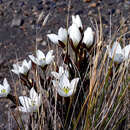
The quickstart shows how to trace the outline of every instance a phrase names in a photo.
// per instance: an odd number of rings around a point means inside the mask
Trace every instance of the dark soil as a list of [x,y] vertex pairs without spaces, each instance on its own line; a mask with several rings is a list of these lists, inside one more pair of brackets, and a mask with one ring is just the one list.
[[[56,34],[60,26],[65,27],[66,25],[66,20],[68,13],[68,0],[0,0],[0,26],[1,24],[0,31],[0,81],[2,82],[5,76],[11,85],[13,94],[14,88],[10,71],[14,62],[15,64],[17,60],[22,60],[24,59],[35,50],[36,40],[36,29],[40,29],[42,23],[37,24],[36,22],[39,15],[43,10],[45,16],[50,12],[51,14],[46,24],[42,29],[38,36],[42,38],[42,41],[47,41],[46,34],[52,32]],[[112,32],[112,36],[115,32],[120,26],[122,20],[126,20],[126,21],[123,27],[126,32],[130,31],[130,17],[130,0],[92,0],[89,2],[83,2],[83,0],[72,0],[70,10],[70,16],[73,14],[79,14],[81,17],[85,29],[88,25],[89,26],[93,27],[92,23],[95,19],[99,25],[98,9],[100,6],[100,11],[102,16],[103,30],[104,40],[108,39],[110,35],[110,15],[111,13]],[[0,102],[0,130],[6,130],[13,127],[8,126],[10,121],[9,118],[7,100],[6,102],[2,99]],[[38,48],[39,47],[42,49],[48,49],[48,42],[47,45],[39,44]],[[130,39],[128,34],[124,38]],[[120,31],[117,35],[118,36],[120,35]],[[71,16],[70,21],[71,23]]]

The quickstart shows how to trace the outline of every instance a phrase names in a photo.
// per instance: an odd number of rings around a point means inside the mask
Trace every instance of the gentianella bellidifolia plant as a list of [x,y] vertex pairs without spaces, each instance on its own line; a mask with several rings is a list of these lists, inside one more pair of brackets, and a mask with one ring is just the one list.
[[[67,129],[79,129],[84,127],[86,129],[103,128],[107,128],[109,125],[111,120],[105,120],[104,114],[114,114],[109,109],[115,110],[115,109],[119,103],[113,96],[117,97],[115,96],[121,95],[118,99],[122,100],[123,96],[121,94],[125,92],[126,86],[123,90],[121,87],[115,88],[112,87],[112,84],[119,85],[123,79],[118,76],[120,74],[124,75],[126,72],[127,66],[126,62],[129,62],[130,56],[130,45],[128,45],[122,49],[119,42],[114,42],[112,48],[108,45],[104,55],[101,53],[103,52],[102,37],[96,36],[92,28],[88,27],[84,30],[81,19],[80,19],[79,15],[72,16],[72,25],[67,29],[62,27],[58,30],[58,34],[47,34],[47,36],[52,43],[62,49],[62,59],[63,65],[60,66],[55,63],[54,57],[53,50],[48,51],[46,55],[40,50],[36,50],[36,56],[32,55],[29,55],[30,61],[24,60],[21,65],[20,63],[13,64],[13,68],[11,71],[19,76],[21,83],[21,87],[26,86],[25,90],[29,89],[29,96],[19,96],[19,97],[11,95],[10,91],[11,89],[5,77],[3,84],[0,84],[0,97],[9,99],[13,102],[15,106],[15,110],[21,112],[26,113],[30,113],[30,118],[35,118],[35,123],[30,119],[30,124],[34,124],[30,127],[33,127],[40,123],[39,128],[43,128],[46,123],[47,127],[52,129],[60,127],[62,129],[66,128]],[[118,66],[117,72],[113,72],[112,65],[115,61],[117,63],[121,66]],[[54,69],[52,70],[50,72],[49,66]],[[112,102],[107,98],[109,95]],[[115,102],[115,105],[110,104]],[[79,119],[82,115],[82,120]],[[110,95],[111,90],[113,93]],[[104,122],[107,123],[103,126]],[[113,82],[117,80],[117,83]],[[108,103],[111,105],[108,107]],[[125,67],[122,69],[120,68]],[[45,124],[43,123],[44,120]]]

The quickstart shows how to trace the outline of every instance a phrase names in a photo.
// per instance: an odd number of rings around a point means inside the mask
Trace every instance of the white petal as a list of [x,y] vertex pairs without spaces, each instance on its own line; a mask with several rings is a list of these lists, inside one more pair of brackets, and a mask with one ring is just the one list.
[[13,69],[11,71],[16,74],[19,75],[20,71],[19,73],[19,65],[17,64],[13,64]]
[[46,65],[46,61],[43,59],[39,60],[37,61],[39,62],[37,62],[39,66],[45,67],[44,66]]
[[77,24],[77,25],[80,29],[80,26],[82,30],[83,28],[83,26],[79,15],[74,16],[73,14],[72,16],[72,23]]
[[38,99],[38,95],[33,87],[32,87],[30,91],[30,97],[34,102],[37,97]]
[[82,42],[86,44],[87,47],[90,47],[93,43],[94,37],[92,29],[89,27],[85,30],[83,40]]
[[63,88],[66,87],[64,88],[68,87],[69,89],[70,83],[68,77],[64,74],[63,74],[60,79],[59,86],[61,88]]
[[59,79],[60,78],[59,73],[53,71],[53,72],[50,73],[57,79]]
[[71,83],[70,88],[74,90],[75,93],[77,85],[78,84],[79,78],[76,78],[72,80]]
[[127,46],[122,49],[122,50],[125,60],[130,59],[130,45],[127,45]]
[[124,56],[121,54],[118,53],[114,55],[114,62],[120,63],[123,62]]
[[42,102],[42,94],[40,93],[38,97],[35,101],[36,101],[36,106],[39,107],[41,106]]
[[28,66],[28,62],[27,64],[26,58],[22,63],[22,66]]
[[51,41],[52,42],[55,44],[56,44],[60,43],[58,42],[59,38],[58,37],[56,34],[47,34],[47,36]]
[[27,112],[32,112],[32,109],[31,108],[21,107],[23,106],[18,106],[17,109],[22,112],[29,113]]
[[119,44],[116,40],[116,43],[115,41],[112,47],[112,54],[117,53],[121,54],[120,53],[122,54],[122,50],[120,44],[120,42]]
[[53,60],[54,58],[53,54],[53,50],[51,50],[47,53],[46,58],[46,64],[50,64]]
[[39,50],[37,50],[36,53],[37,59],[42,60],[40,59],[45,59],[45,56],[43,52]]
[[52,80],[53,85],[54,87],[58,87],[59,83],[58,81],[54,80]]
[[37,60],[33,55],[29,55],[29,58],[36,64],[38,64]]
[[28,63],[28,68],[29,70],[32,66],[32,64],[31,59]]
[[61,27],[58,31],[58,37],[60,41],[62,41],[66,46],[67,42],[67,30]]
[[69,28],[68,30],[69,36],[72,40],[73,42],[73,44],[76,48],[79,43],[81,39],[81,34],[76,24],[72,24]]
[[64,69],[61,65],[59,68],[59,74],[63,74],[64,73]]
[[32,106],[32,102],[31,99],[25,96],[21,96],[19,97],[20,103],[21,103],[23,107],[28,108],[30,108]]

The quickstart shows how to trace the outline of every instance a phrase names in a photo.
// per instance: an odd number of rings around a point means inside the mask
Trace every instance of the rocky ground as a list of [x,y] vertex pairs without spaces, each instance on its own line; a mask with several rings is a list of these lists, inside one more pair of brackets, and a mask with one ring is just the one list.
[[[39,47],[43,49],[48,49],[48,44],[47,39],[46,34],[52,32],[56,33],[60,26],[65,27],[66,25],[66,20],[68,13],[68,6],[69,0],[0,0],[0,26],[1,24],[0,31],[0,81],[2,81],[5,76],[12,85],[12,93],[13,91],[13,86],[12,77],[10,73],[11,68],[13,63],[16,63],[17,60],[22,60],[25,58],[35,50],[36,40],[36,34],[38,38],[38,42],[40,42]],[[126,21],[123,27],[125,32],[130,31],[130,11],[129,13],[130,5],[130,0],[87,0],[84,3],[83,0],[71,0],[70,15],[75,14],[80,14],[85,29],[88,25],[89,26],[93,27],[93,21],[96,20],[99,25],[98,8],[100,7],[102,17],[103,29],[103,33],[105,40],[110,37],[110,13],[111,15],[111,27],[112,35],[118,29],[122,21],[126,19]],[[8,123],[9,121],[8,107],[7,102],[3,102],[3,100],[0,100],[0,130],[7,130],[9,127]],[[37,24],[38,15],[43,11],[45,17],[50,12],[50,16],[45,26],[41,29],[40,33],[36,33],[41,27],[42,23]],[[127,33],[124,38],[130,39]],[[121,34],[119,33],[117,36]]]

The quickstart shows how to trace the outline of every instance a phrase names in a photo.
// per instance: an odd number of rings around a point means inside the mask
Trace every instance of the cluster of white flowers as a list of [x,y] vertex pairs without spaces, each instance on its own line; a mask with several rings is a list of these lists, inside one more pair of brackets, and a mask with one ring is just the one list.
[[[66,29],[61,27],[58,32],[58,35],[54,34],[48,34],[47,37],[55,44],[59,44],[59,41],[63,42],[66,46],[68,40],[67,39],[69,35],[69,39],[71,39],[73,43],[74,47],[77,47],[80,42],[82,38],[82,35],[80,30],[83,30],[83,26],[80,18],[79,15],[74,16],[73,14],[72,19],[72,24],[68,29],[67,31]],[[91,27],[88,27],[84,32],[84,34],[82,42],[83,43],[87,46],[85,47],[89,47],[93,44],[94,38],[94,32],[93,32]]]
[[22,106],[19,106],[17,107],[19,111],[26,112],[36,112],[41,105],[42,103],[42,97],[41,93],[38,95],[33,87],[32,87],[30,91],[30,98],[25,96],[20,96],[19,99]]
[[46,65],[50,64],[53,60],[54,59],[53,50],[51,50],[47,53],[46,57],[45,55],[42,51],[38,50],[36,52],[36,57],[32,56],[34,55],[29,55],[29,58],[36,64],[42,67],[44,67]]
[[[31,68],[32,67],[32,63],[33,61],[33,63],[39,66],[44,67],[46,65],[52,64],[51,63],[54,59],[53,50],[51,50],[47,53],[46,57],[43,52],[39,50],[37,50],[36,53],[36,57],[32,56],[34,55],[29,55],[30,60],[29,61],[28,63],[27,60],[24,60],[21,65],[20,63],[19,65],[19,63],[13,64],[13,69],[11,71],[16,74],[19,75],[27,75],[27,74]],[[19,98],[20,104],[23,106],[19,106],[16,108],[20,111],[25,112],[36,112],[40,106],[42,102],[42,98],[41,93],[38,95],[33,87],[32,87],[30,91],[30,98],[25,96],[20,96]],[[3,84],[4,85],[0,84],[0,97],[7,97],[9,94],[11,89],[10,86],[7,81],[5,77]],[[31,62],[31,59],[32,61],[32,62]]]
[[23,65],[19,65],[17,62],[17,64],[13,64],[13,69],[11,71],[18,75],[21,74],[22,74],[26,75],[31,68],[32,64],[31,61],[31,59],[28,63],[25,59],[22,64]]
[[[94,33],[91,27],[88,27],[84,32],[83,30],[83,26],[80,18],[79,15],[74,16],[73,14],[72,19],[72,25],[67,29],[61,27],[58,31],[58,35],[54,34],[48,34],[47,37],[55,44],[60,44],[61,41],[66,47],[69,42],[72,42],[74,47],[75,47],[76,49],[79,44],[79,43],[84,44],[88,48],[93,45],[94,41]],[[52,81],[53,85],[56,89],[59,95],[63,97],[67,97],[71,96],[75,93],[79,80],[79,78],[74,78],[70,80],[70,78],[69,71],[62,66],[59,66],[59,72],[52,71],[51,73],[55,79],[53,80]],[[28,76],[29,71],[32,67],[32,62],[36,65],[37,65],[43,69],[46,68],[47,65],[51,64],[54,60],[53,50],[47,51],[49,52],[45,55],[42,51],[38,50],[36,52],[36,57],[32,56],[34,55],[29,55],[30,60],[29,61],[25,60],[20,65],[19,63],[13,64],[13,68],[11,71],[18,75],[25,75],[22,77],[27,78]],[[17,107],[19,111],[26,112],[36,112],[41,105],[42,103],[42,97],[41,93],[36,93],[35,89],[31,85],[30,92],[30,97],[22,96],[19,97],[20,105],[22,105]],[[114,41],[112,48],[109,47],[111,46],[107,46],[108,54],[111,59],[113,59],[114,62],[121,63],[126,60],[130,59],[130,45],[128,45],[122,49],[119,42],[118,44],[117,40],[115,43]],[[3,82],[3,86],[1,83],[0,86],[0,97],[7,97],[9,94],[11,90],[10,86],[5,78]]]
[[68,70],[64,70],[64,69],[61,65],[59,68],[59,72],[58,73],[56,72],[51,72],[51,73],[55,78],[57,80],[53,80],[53,84],[55,88],[56,88],[59,95],[64,97],[68,97],[72,95],[73,95],[76,90],[77,85],[79,80],[79,78],[75,78],[70,82],[69,78],[69,74]]
[[112,59],[113,57],[114,62],[120,63],[124,61],[126,61],[130,59],[130,45],[125,46],[123,49],[121,48],[120,43],[116,41],[115,43],[114,41],[112,48],[111,48],[108,46],[107,45],[109,57]]

